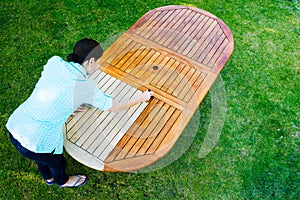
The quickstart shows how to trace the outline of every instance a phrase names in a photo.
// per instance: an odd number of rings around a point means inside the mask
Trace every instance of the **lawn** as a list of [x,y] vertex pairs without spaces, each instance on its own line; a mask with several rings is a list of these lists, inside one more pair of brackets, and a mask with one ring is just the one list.
[[[1,61],[0,74],[1,78],[0,117],[0,199],[164,199],[300,199],[300,193],[300,110],[300,3],[295,0],[265,0],[241,1],[225,0],[116,0],[76,0],[72,1],[44,0],[39,1],[23,0],[13,1],[1,0],[0,5],[0,43]],[[212,91],[208,94],[199,108],[200,118],[197,134],[180,157],[167,166],[145,173],[104,173],[83,166],[65,153],[68,161],[67,173],[72,174],[81,173],[89,175],[90,180],[83,188],[69,189],[61,189],[56,186],[48,186],[43,182],[34,162],[23,158],[14,148],[8,139],[5,123],[12,112],[29,96],[39,77],[43,66],[51,56],[56,55],[64,57],[71,52],[74,42],[83,37],[90,37],[102,42],[108,41],[126,30],[147,11],[160,6],[176,4],[194,6],[210,12],[222,19],[232,31],[235,41],[234,53],[223,70],[215,89],[220,86],[226,98],[225,120],[220,137],[216,145],[207,156],[200,156],[200,151],[212,118]],[[190,139],[187,131],[167,158],[179,152],[186,139]]]

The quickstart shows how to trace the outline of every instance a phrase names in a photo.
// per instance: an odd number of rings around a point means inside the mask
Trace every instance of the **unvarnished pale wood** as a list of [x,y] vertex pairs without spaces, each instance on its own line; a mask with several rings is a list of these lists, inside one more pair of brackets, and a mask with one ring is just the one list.
[[75,159],[92,168],[105,171],[130,171],[139,169],[152,164],[162,157],[166,155],[179,138],[187,124],[233,52],[233,37],[228,27],[217,17],[205,11],[196,8],[184,6],[166,6],[149,11],[113,43],[104,53],[99,64],[99,69],[104,72],[94,73],[92,77],[103,91],[120,100],[149,89],[154,92],[154,98],[147,103],[141,104],[124,112],[118,113],[103,112],[92,108],[69,119],[65,127],[65,148]]
[[[92,156],[97,160],[103,162],[112,150],[141,113],[147,105],[147,103],[142,103],[125,111],[117,113],[102,112],[95,108],[91,109],[87,109],[69,121],[66,125],[67,132],[66,137],[70,143],[69,143],[68,147],[73,146],[69,152],[77,148],[80,149],[81,154],[89,157]],[[91,78],[98,82],[99,88],[105,92],[113,94],[116,100],[121,101],[124,99],[128,99],[140,92],[135,88],[115,78],[100,71],[97,71]],[[86,154],[82,153],[86,151]]]

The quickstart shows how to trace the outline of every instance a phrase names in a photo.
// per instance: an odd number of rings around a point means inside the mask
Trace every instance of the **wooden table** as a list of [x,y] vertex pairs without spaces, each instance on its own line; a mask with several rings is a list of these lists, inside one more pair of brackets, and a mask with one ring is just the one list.
[[65,148],[70,155],[80,162],[94,169],[105,171],[133,171],[151,165],[168,153],[168,152],[176,142],[208,91],[233,52],[234,45],[232,35],[228,27],[217,17],[205,11],[195,8],[183,6],[167,6],[152,10],[145,14],[127,31],[118,38],[105,52],[99,64],[99,70],[91,78],[95,79],[102,90],[120,100],[128,98],[138,93],[149,89],[154,92],[154,98],[147,103],[142,103],[124,112],[118,113],[111,113],[93,108],[86,108],[85,111],[69,118],[64,128]]

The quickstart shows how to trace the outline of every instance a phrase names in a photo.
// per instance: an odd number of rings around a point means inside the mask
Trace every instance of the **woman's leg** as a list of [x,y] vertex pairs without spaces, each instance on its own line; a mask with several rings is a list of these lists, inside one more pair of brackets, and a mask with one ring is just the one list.
[[49,168],[51,174],[55,181],[58,185],[62,185],[66,183],[68,181],[69,177],[69,176],[66,175],[65,169],[66,165],[66,161],[63,155],[64,154],[51,154],[45,163]]
[[38,168],[44,180],[48,180],[52,178],[53,178],[51,173],[50,170],[49,166],[44,164],[37,161],[36,162],[37,166],[38,164]]
[[38,169],[39,169],[42,175],[45,180],[49,179],[54,178],[56,183],[59,185],[62,185],[68,181],[69,177],[65,174],[66,161],[62,154],[45,153],[36,153],[32,152],[25,148],[9,133],[9,136],[11,141],[19,152],[24,156],[30,159],[35,161],[38,165]]
[[42,162],[46,163],[50,170],[52,176],[57,184],[62,187],[75,187],[84,185],[87,181],[88,180],[87,176],[83,175],[70,176],[70,177],[66,175],[65,170],[66,165],[66,161],[63,155],[63,154],[49,154],[46,156],[41,157],[39,161],[44,161]]
[[67,176],[65,172],[66,162],[65,158],[64,158],[63,154],[53,154],[54,150],[52,153],[35,153],[30,151],[25,148],[9,133],[9,136],[12,142],[19,152],[24,156],[30,159],[35,160],[42,175],[45,180],[50,179],[51,179],[50,175],[51,174],[52,177],[56,183],[62,187],[75,187],[84,185],[87,181],[88,180],[87,176],[82,175],[72,176]]

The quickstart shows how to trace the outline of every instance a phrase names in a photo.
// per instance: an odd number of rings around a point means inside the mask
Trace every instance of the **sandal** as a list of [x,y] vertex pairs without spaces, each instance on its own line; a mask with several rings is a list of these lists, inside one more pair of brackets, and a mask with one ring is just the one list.
[[46,184],[49,185],[53,185],[55,183],[54,179],[51,181],[47,181],[52,179],[47,179],[49,180],[45,180]]
[[[58,186],[61,188],[65,188],[76,187],[80,187],[86,184],[88,180],[88,177],[84,175],[77,175],[76,178],[77,176],[77,180],[73,185],[69,186]],[[83,178],[84,180],[82,183],[78,184]]]

